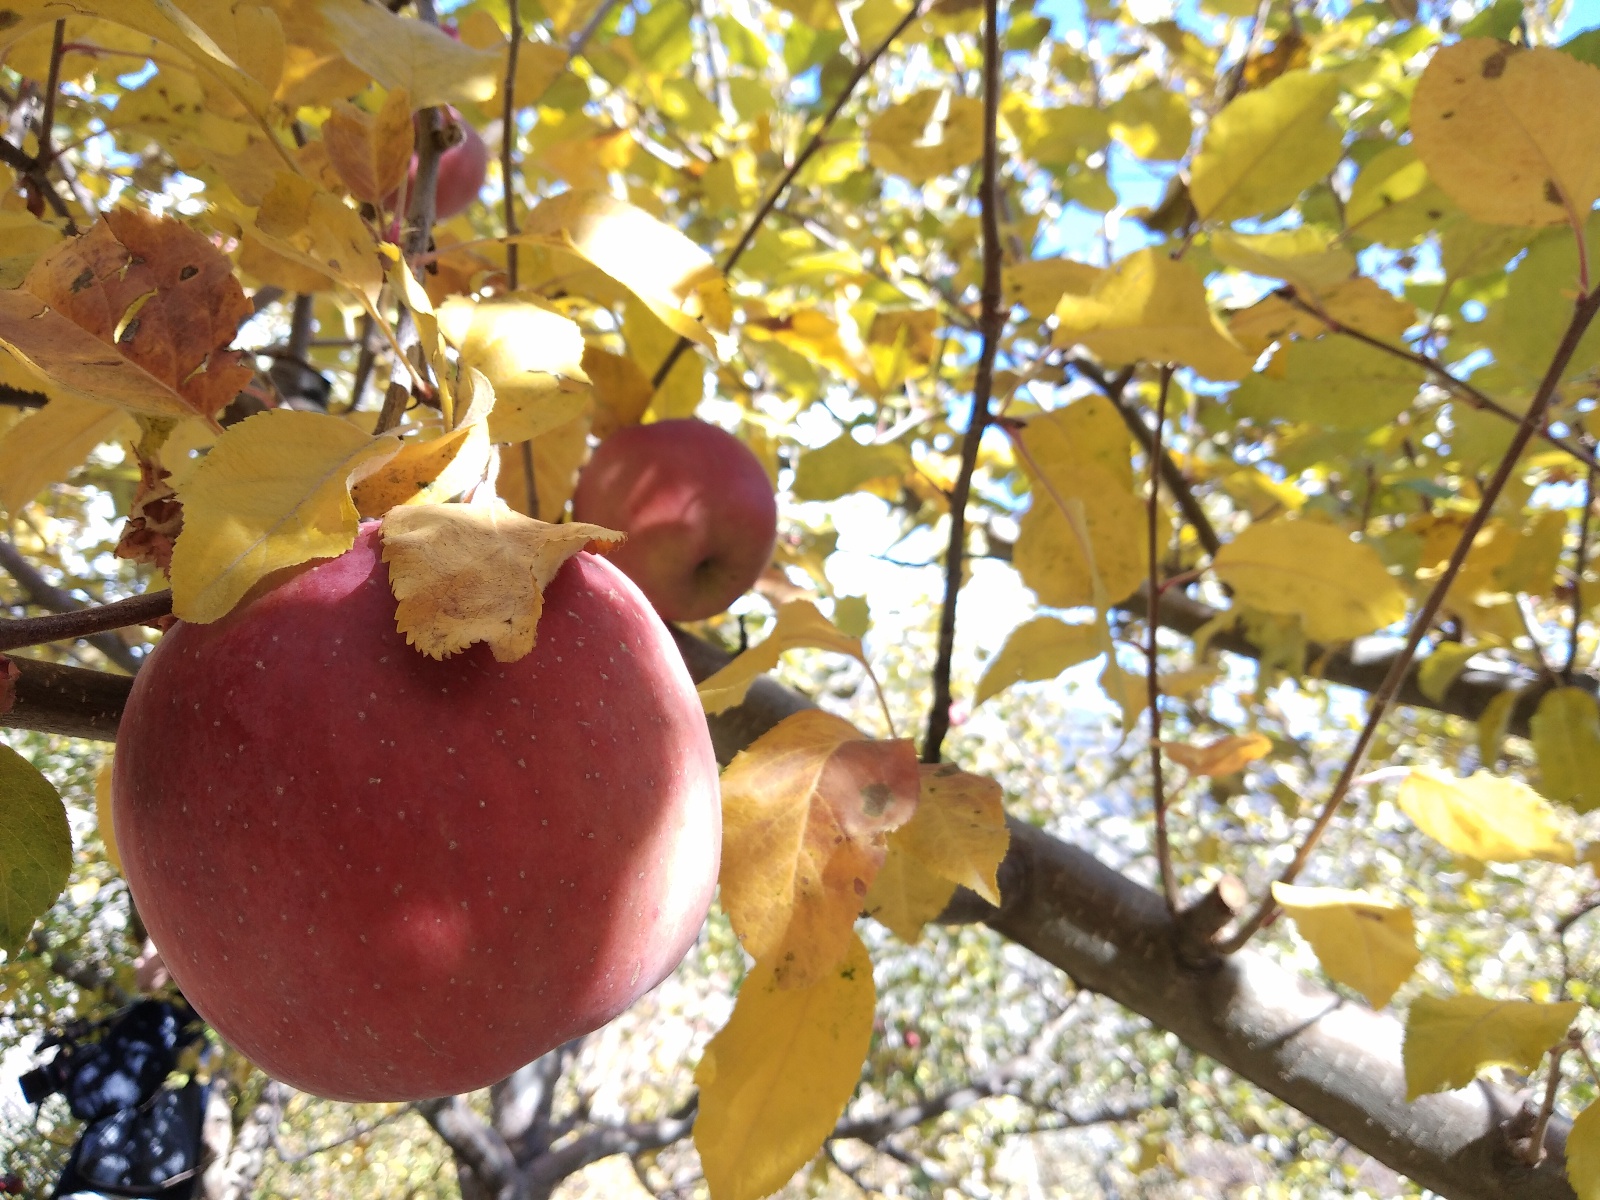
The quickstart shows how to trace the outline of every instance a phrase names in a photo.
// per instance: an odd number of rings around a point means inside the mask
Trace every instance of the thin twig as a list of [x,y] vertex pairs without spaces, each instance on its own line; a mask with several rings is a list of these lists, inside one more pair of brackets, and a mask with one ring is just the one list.
[[1545,1089],[1536,1120],[1526,1140],[1521,1144],[1519,1157],[1529,1166],[1537,1166],[1545,1154],[1544,1144],[1545,1134],[1554,1111],[1556,1099],[1562,1075],[1561,1067],[1564,1054],[1581,1041],[1576,1029],[1569,1030],[1567,1038],[1549,1049],[1550,1064]]
[[[1279,881],[1288,885],[1296,879],[1339,810],[1377,732],[1404,680],[1417,650],[1434,621],[1469,552],[1522,455],[1544,421],[1551,400],[1582,337],[1600,309],[1600,289],[1577,298],[1572,318],[1553,356],[1548,369],[1488,484],[1483,488],[1480,503],[1463,528],[1448,562],[1410,626],[1404,647],[1394,659],[1379,689],[1372,696],[1366,721],[1327,801]],[[1220,953],[1231,954],[1244,946],[1278,911],[1270,892],[1235,934],[1217,947]]]
[[[795,160],[778,180],[746,226],[740,237],[724,259],[721,268],[724,274],[730,273],[796,177],[824,143],[824,138],[832,124],[876,62],[921,14],[924,0],[915,0],[909,10],[874,50],[859,63]],[[679,359],[690,347],[690,339],[681,336],[653,375],[652,388],[658,390]]]
[[1594,466],[1589,466],[1586,473],[1584,503],[1577,520],[1577,539],[1572,587],[1571,620],[1567,658],[1561,673],[1564,681],[1571,684],[1580,652],[1580,630],[1585,609],[1583,603],[1583,579],[1587,565],[1589,524],[1593,514],[1597,473]]
[[[57,613],[73,613],[87,607],[68,592],[51,584],[8,539],[0,538],[0,568],[7,572],[22,589],[29,602]],[[138,670],[142,659],[128,646],[110,632],[88,633],[86,640],[114,663],[132,674]]]
[[41,173],[48,168],[54,157],[53,129],[63,53],[65,20],[58,20],[54,27],[52,47],[38,133],[39,149],[36,157]]
[[988,423],[995,365],[1008,311],[1001,298],[1002,243],[997,199],[999,187],[998,120],[1002,83],[998,25],[998,0],[986,0],[983,37],[984,131],[980,201],[983,269],[980,308],[981,348],[975,374],[971,415],[963,441],[961,467],[950,496],[950,532],[946,561],[944,597],[940,615],[937,658],[932,673],[932,695],[921,757],[924,763],[939,763],[950,720],[951,693],[950,689],[958,597],[962,582],[966,529],[965,512],[983,433]]
[[507,240],[507,283],[509,292],[517,292],[519,284],[519,247],[513,239],[518,232],[514,181],[516,134],[516,109],[514,95],[522,36],[520,5],[514,0],[509,5],[510,32],[507,63],[503,94],[501,160],[504,223]]
[[172,594],[168,589],[129,597],[104,605],[33,618],[0,620],[0,651],[83,638],[134,625],[149,624],[169,615],[172,610]]
[[1173,369],[1170,363],[1161,367],[1155,424],[1148,434],[1147,453],[1149,464],[1149,492],[1147,506],[1147,546],[1149,593],[1147,676],[1147,700],[1150,716],[1150,748],[1157,862],[1165,901],[1170,915],[1176,920],[1179,912],[1179,895],[1172,864],[1164,782],[1158,657],[1159,607],[1162,593],[1158,540],[1160,476],[1159,462],[1163,452],[1162,439]]

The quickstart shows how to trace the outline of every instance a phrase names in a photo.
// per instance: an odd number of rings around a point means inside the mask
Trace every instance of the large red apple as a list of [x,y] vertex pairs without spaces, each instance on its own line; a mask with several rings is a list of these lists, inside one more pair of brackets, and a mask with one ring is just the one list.
[[632,584],[605,560],[583,553],[568,561],[546,591],[535,650],[517,663],[497,663],[481,644],[444,662],[425,658],[399,635],[376,525],[364,526],[352,551],[304,571],[210,625],[174,625],[138,675],[119,730],[113,780],[113,825],[138,912],[186,997],[224,1038],[274,1077],[325,1098],[394,1101],[476,1090],[622,1011],[676,967],[702,925],[717,873],[721,831],[717,771],[701,706],[668,632]]
[[602,442],[580,475],[573,500],[575,519],[626,532],[629,540],[611,555],[617,566],[634,580],[664,619],[698,620],[720,613],[751,587],[769,563],[775,542],[777,513],[772,485],[762,464],[741,441],[716,426],[691,418],[623,428]]

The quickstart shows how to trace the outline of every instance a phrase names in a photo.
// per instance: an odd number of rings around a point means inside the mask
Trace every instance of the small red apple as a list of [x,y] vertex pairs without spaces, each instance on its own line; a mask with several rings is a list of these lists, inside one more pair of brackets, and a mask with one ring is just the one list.
[[582,553],[567,562],[546,591],[535,650],[515,663],[497,663],[481,644],[442,662],[422,656],[398,631],[376,524],[364,527],[351,551],[301,572],[211,625],[175,624],[139,673],[122,719],[115,758],[112,814],[126,876],[143,920],[186,999],[233,1045],[277,1079],[329,1099],[397,1101],[480,1089],[574,1036],[607,1022],[672,971],[700,930],[717,875],[721,831],[717,771],[701,706],[668,632],[633,585],[605,560]]
[[772,484],[762,464],[740,440],[716,426],[692,418],[622,428],[601,443],[580,475],[573,500],[575,519],[626,532],[629,539],[611,555],[613,562],[636,582],[664,619],[699,620],[721,612],[753,585],[770,561],[776,538],[777,511]]

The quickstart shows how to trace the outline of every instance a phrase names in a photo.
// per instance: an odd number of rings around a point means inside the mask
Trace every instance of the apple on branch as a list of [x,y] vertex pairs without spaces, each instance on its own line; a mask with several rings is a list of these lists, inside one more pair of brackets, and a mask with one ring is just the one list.
[[770,561],[776,538],[777,509],[772,484],[761,462],[740,440],[718,427],[696,419],[676,419],[619,429],[600,444],[580,475],[572,501],[575,519],[627,532],[628,540],[612,554],[612,561],[637,584],[665,620],[699,620],[721,613],[753,585]]
[[151,935],[182,992],[228,1042],[281,1081],[331,1099],[395,1101],[480,1089],[622,1011],[674,969],[700,930],[717,876],[721,837],[717,767],[697,695],[667,630],[632,583],[601,557],[579,552],[551,571],[531,652],[510,662],[480,643],[443,659],[425,656],[396,627],[394,516],[365,526],[348,553],[298,572],[209,625],[178,623],[164,636],[138,676],[119,730],[113,785],[114,826],[130,887]]

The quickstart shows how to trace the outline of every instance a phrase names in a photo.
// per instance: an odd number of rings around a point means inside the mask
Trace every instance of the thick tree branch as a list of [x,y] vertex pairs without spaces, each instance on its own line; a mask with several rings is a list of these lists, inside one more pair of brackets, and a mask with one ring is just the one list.
[[10,711],[0,712],[0,726],[111,742],[115,740],[118,724],[133,681],[131,677],[1,654],[0,661],[15,665],[18,673],[14,686],[14,703]]
[[525,1182],[509,1147],[494,1129],[477,1117],[462,1097],[455,1096],[419,1102],[417,1110],[452,1151],[460,1165],[470,1170],[475,1180],[496,1200],[523,1200],[528,1194]]

